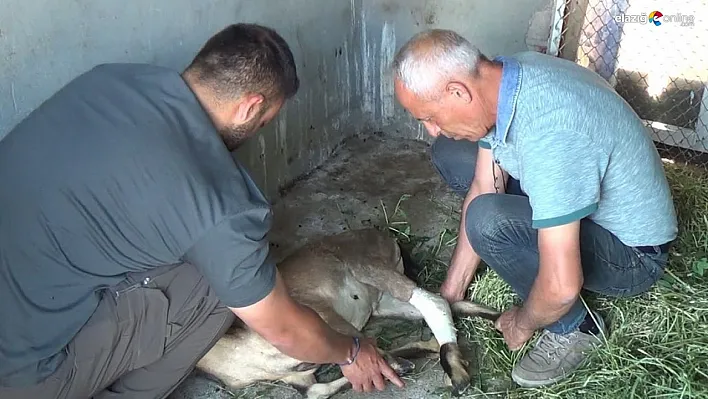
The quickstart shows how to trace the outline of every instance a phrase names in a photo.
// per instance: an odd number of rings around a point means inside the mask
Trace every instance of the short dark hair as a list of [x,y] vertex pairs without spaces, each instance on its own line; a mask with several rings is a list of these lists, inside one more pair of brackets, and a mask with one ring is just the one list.
[[184,72],[197,79],[199,83],[208,87],[218,96],[224,98],[232,98],[245,94],[257,93],[262,94],[267,102],[277,99],[288,99],[295,95],[300,87],[293,55],[286,41],[273,29],[255,24],[240,23],[228,26],[210,38],[204,45]]

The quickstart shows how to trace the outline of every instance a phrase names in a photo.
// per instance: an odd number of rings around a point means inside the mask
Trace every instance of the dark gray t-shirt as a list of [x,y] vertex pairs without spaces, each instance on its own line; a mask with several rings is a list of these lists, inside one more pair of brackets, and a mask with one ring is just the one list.
[[199,102],[176,71],[150,65],[114,64],[99,66],[77,78],[40,106],[0,142],[0,384],[9,385],[32,383],[51,373],[64,358],[63,349],[96,309],[102,289],[120,282],[126,272],[146,270],[187,261],[198,267],[225,305],[236,307],[250,305],[266,296],[274,286],[275,268],[268,255],[267,233],[272,223],[269,203],[241,165],[234,161]]

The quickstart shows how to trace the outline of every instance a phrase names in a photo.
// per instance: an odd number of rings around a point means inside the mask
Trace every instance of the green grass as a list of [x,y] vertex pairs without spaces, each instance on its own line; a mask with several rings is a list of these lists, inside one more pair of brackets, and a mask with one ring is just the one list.
[[[459,332],[480,346],[479,383],[469,396],[476,397],[544,398],[708,398],[708,174],[703,170],[676,164],[666,164],[666,171],[671,185],[679,220],[679,237],[672,251],[667,272],[655,287],[643,295],[626,299],[615,299],[592,295],[583,298],[591,308],[599,311],[610,326],[608,344],[594,353],[588,364],[563,382],[543,389],[524,389],[515,387],[509,377],[513,364],[534,344],[533,340],[521,351],[513,353],[507,350],[502,338],[488,321],[464,319],[458,321]],[[420,277],[422,286],[435,290],[443,280],[457,231],[444,229],[435,237],[420,237],[411,232],[401,205],[405,195],[393,210],[385,211],[385,222],[401,243],[410,248],[414,256],[424,267]],[[512,291],[493,271],[483,268],[470,287],[470,295],[473,300],[504,310],[516,300]]]

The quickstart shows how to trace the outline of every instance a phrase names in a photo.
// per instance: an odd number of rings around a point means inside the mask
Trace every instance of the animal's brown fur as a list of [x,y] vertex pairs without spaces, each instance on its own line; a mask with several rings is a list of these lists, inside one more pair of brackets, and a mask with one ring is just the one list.
[[[404,275],[400,248],[392,237],[375,229],[363,229],[320,238],[304,246],[286,258],[278,267],[291,296],[299,302],[312,308],[333,328],[342,333],[359,335],[371,316],[398,317],[422,319],[420,312],[408,303],[416,284]],[[283,381],[306,391],[308,398],[325,398],[348,386],[346,380],[338,380],[328,384],[316,384],[314,376],[315,368],[281,353],[269,343],[237,321],[232,327],[201,360],[197,367],[219,379],[231,388],[239,388],[258,381]],[[447,344],[445,352],[448,376],[458,385],[468,376],[457,344]],[[494,319],[499,313],[467,300],[451,306],[457,313]],[[440,350],[436,340],[429,343],[418,343],[411,346],[425,351]],[[402,348],[403,353],[410,348]]]

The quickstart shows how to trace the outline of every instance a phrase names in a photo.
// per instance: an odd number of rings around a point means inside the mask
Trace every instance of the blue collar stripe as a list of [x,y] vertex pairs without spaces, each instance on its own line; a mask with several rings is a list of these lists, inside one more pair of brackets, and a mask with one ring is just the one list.
[[520,65],[516,59],[500,56],[493,59],[496,61],[501,61],[503,65],[502,79],[501,81],[498,102],[496,125],[495,141],[500,144],[505,143],[516,108],[516,104],[521,85],[521,70]]

